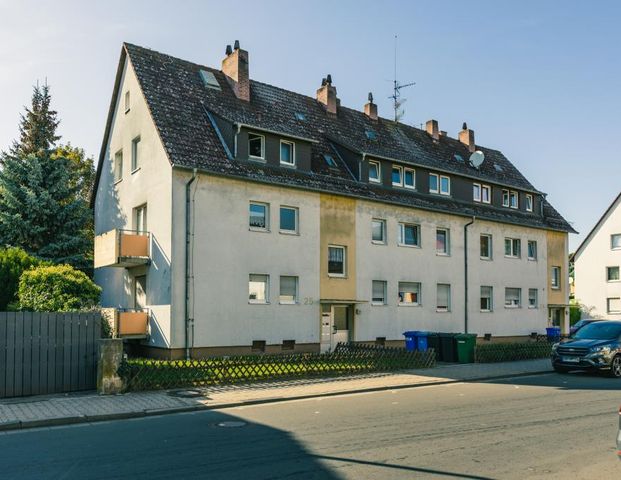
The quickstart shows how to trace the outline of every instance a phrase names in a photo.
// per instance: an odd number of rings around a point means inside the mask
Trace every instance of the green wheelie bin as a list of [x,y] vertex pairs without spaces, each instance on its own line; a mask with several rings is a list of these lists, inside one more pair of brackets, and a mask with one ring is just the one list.
[[477,334],[460,334],[455,337],[456,341],[458,363],[474,363],[474,350],[476,342]]

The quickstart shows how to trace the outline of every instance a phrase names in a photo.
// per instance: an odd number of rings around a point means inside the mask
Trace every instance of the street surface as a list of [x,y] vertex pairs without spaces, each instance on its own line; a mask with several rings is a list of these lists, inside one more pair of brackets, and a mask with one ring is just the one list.
[[0,479],[161,479],[165,478],[254,479],[385,479],[402,478],[429,479],[621,479],[621,463],[616,457],[615,440],[621,396],[621,380],[582,374],[548,374],[479,383],[464,383],[269,404],[187,414],[32,430],[0,433]]

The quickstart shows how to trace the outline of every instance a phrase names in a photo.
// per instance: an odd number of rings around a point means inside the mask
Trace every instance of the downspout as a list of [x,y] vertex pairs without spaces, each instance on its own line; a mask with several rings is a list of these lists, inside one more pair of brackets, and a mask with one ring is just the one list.
[[236,159],[238,155],[238,136],[241,130],[241,124],[239,123],[237,123],[233,125],[235,125],[237,126],[237,130],[234,136],[234,158]]
[[465,307],[464,316],[464,333],[468,333],[468,227],[474,223],[476,218],[477,217],[473,216],[471,221],[464,225],[464,291],[465,299],[464,303]]
[[191,222],[191,186],[196,179],[197,169],[194,167],[192,177],[185,185],[186,195],[186,208],[185,231],[186,237],[185,260],[185,305],[184,309],[185,327],[185,354],[186,360],[190,360],[190,331],[193,320],[189,318],[190,286],[190,256],[191,234],[190,230]]
[[359,176],[358,180],[361,181],[362,181],[362,171],[365,159],[367,154],[364,152],[363,151],[361,160],[359,163]]

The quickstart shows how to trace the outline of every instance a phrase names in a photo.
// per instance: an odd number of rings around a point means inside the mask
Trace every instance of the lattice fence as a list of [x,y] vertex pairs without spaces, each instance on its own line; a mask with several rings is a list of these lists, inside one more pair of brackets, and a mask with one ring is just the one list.
[[353,344],[339,344],[333,352],[321,354],[310,353],[302,354],[268,354],[248,356],[217,357],[198,360],[181,360],[169,361],[145,359],[130,359],[123,362],[119,370],[120,376],[124,379],[127,390],[147,390],[243,383],[279,379],[314,377],[322,377],[431,367],[435,365],[435,355],[434,350],[409,352],[404,349],[387,347]]
[[536,341],[538,342],[506,343],[502,343],[480,344],[475,346],[475,363],[487,363],[545,358],[550,356],[552,343]]

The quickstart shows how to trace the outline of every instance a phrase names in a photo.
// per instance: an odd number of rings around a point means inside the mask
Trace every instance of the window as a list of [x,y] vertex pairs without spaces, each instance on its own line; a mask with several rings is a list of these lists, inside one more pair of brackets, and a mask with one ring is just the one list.
[[502,190],[502,206],[505,207],[509,207],[510,205],[510,198],[509,191],[507,190]]
[[284,233],[298,233],[298,209],[293,207],[280,206],[280,231]]
[[517,192],[513,191],[511,191],[509,196],[510,204],[510,208],[517,209],[519,208],[519,197]]
[[439,177],[437,174],[431,173],[429,175],[429,192],[432,193],[439,193]]
[[380,183],[381,181],[381,167],[379,162],[373,161],[369,161],[369,181],[371,182]]
[[373,280],[372,283],[372,305],[383,305],[387,304],[386,299],[387,281],[383,281]]
[[386,224],[385,220],[379,219],[372,219],[372,243],[386,244]]
[[617,249],[621,249],[621,234],[612,234],[611,237],[611,249],[615,250]]
[[130,110],[130,92],[126,90],[124,99],[125,103],[125,113],[128,113]]
[[528,308],[537,308],[538,306],[538,290],[535,288],[529,288],[528,295]]
[[492,236],[488,234],[481,234],[480,239],[480,257],[483,259],[488,259],[488,260],[492,259]]
[[404,186],[407,188],[415,189],[415,169],[405,168],[404,171]]
[[483,312],[489,312],[493,311],[493,286],[480,286],[480,310]]
[[306,117],[304,113],[299,112],[295,112],[294,115],[297,120],[301,121],[305,121],[306,119]]
[[249,208],[249,227],[253,229],[268,230],[269,228],[269,207],[267,204],[251,202]]
[[527,241],[528,259],[530,260],[537,260],[537,242],[532,240]]
[[332,156],[327,154],[323,154],[324,159],[330,168],[337,168],[337,166],[336,162]]
[[402,186],[403,184],[403,171],[402,167],[398,166],[393,166],[392,169],[392,185],[395,186]]
[[436,311],[441,312],[446,312],[450,311],[450,284],[437,284],[437,302]]
[[620,270],[619,266],[608,266],[610,267],[606,267],[606,275],[607,281],[611,282],[612,281],[619,281],[620,279]]
[[450,178],[446,176],[440,176],[440,194],[443,195],[450,195]]
[[264,159],[265,139],[264,135],[253,134],[255,133],[248,133],[248,154],[250,158]]
[[136,171],[140,166],[140,147],[139,149],[140,141],[140,137],[137,137],[132,140],[132,147],[131,168],[132,172]]
[[491,202],[491,186],[487,185],[482,185],[481,188],[481,198],[483,203],[490,204]]
[[399,223],[399,233],[398,244],[404,246],[420,246],[420,226],[418,225],[402,223]]
[[477,202],[481,202],[481,185],[477,183],[474,183],[473,186],[473,201]]
[[328,246],[328,274],[331,276],[345,276],[346,272],[346,247],[340,246]]
[[147,208],[146,204],[141,206],[134,209],[135,229],[138,233],[147,233]]
[[561,273],[561,267],[557,266],[553,266],[551,270],[551,287],[554,289],[560,289],[561,285],[561,277],[560,279]]
[[421,301],[420,296],[421,284],[417,282],[399,282],[398,287],[398,296],[400,305],[420,305]]
[[505,290],[505,308],[517,308],[521,306],[521,288],[511,288],[507,287]]
[[298,299],[298,276],[280,276],[280,288],[279,303],[284,304],[293,304],[297,303]]
[[249,303],[269,303],[269,275],[261,274],[249,274]]
[[505,238],[505,257],[516,258],[521,258],[521,240],[512,238]]
[[617,314],[621,313],[621,298],[615,297],[611,298],[607,298],[607,313],[610,314]]
[[437,229],[436,234],[436,249],[438,254],[445,255],[449,255],[450,251],[449,240],[449,231],[446,229]]
[[533,198],[532,194],[527,194],[525,195],[526,203],[526,211],[532,212],[533,210]]
[[280,163],[286,165],[291,166],[295,165],[295,143],[281,140],[280,145]]
[[114,160],[114,181],[116,182],[122,180],[123,170],[123,154],[122,150],[120,150],[115,153]]

